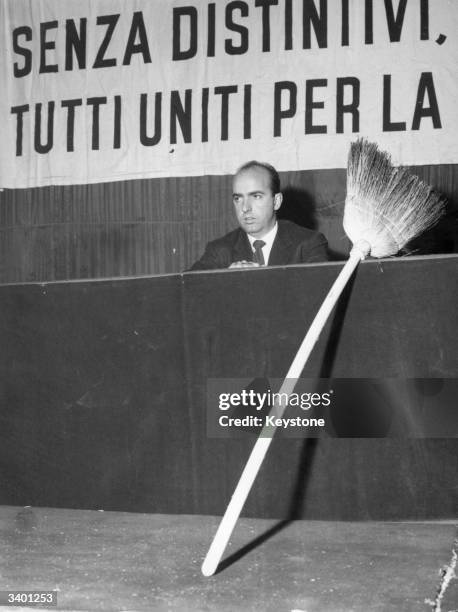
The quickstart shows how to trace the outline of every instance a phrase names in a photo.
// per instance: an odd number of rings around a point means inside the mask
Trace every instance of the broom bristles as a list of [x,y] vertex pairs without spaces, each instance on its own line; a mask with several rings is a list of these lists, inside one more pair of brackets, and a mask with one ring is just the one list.
[[387,257],[396,253],[411,240],[435,224],[445,211],[444,199],[428,185],[404,169],[393,167],[389,154],[379,150],[377,145],[364,139],[359,139],[350,146],[347,170],[347,192],[344,215],[344,229],[353,244],[363,241],[370,243],[370,254],[375,257]]

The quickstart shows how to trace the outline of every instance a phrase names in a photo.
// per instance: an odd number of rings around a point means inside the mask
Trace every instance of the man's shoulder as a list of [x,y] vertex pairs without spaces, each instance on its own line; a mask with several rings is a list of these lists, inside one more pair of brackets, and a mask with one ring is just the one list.
[[216,249],[224,247],[231,247],[237,243],[244,232],[239,227],[222,236],[209,242],[207,246],[211,248],[216,248]]
[[207,243],[204,253],[200,259],[194,263],[190,270],[201,270],[220,269],[229,267],[234,261],[240,260],[248,258],[247,250],[249,246],[248,240],[244,238],[245,233],[239,228],[233,230],[225,235]]
[[269,262],[273,265],[291,264],[300,263],[314,263],[328,260],[328,248],[327,241],[324,235],[317,231],[297,225],[291,221],[285,220],[280,220],[279,224],[277,248],[273,248]]
[[314,239],[321,236],[320,232],[301,226],[300,226],[293,222],[285,219],[280,219],[278,222],[279,228],[279,232],[283,235],[300,240],[307,240]]

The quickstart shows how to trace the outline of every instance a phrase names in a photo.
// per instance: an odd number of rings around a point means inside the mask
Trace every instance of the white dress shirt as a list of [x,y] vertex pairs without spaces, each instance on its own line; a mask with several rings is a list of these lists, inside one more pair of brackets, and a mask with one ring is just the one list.
[[265,264],[267,266],[269,259],[274,240],[276,236],[278,229],[278,224],[276,221],[274,227],[265,235],[262,238],[254,237],[247,233],[250,244],[254,254],[255,250],[253,244],[255,240],[261,240],[265,242],[265,244],[262,248]]

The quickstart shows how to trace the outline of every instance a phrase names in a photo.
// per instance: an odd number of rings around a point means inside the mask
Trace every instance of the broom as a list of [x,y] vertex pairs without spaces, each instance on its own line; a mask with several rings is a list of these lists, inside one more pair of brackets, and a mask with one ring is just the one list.
[[[346,284],[359,263],[369,255],[379,258],[394,255],[408,242],[436,223],[444,212],[444,200],[417,177],[410,174],[404,169],[394,168],[388,154],[379,150],[377,145],[364,139],[360,139],[350,145],[347,169],[347,193],[344,212],[343,227],[353,244],[348,260],[330,290],[311,325],[294,359],[279,391],[279,396],[283,401],[275,402],[269,416],[282,417],[287,406],[287,399],[291,394],[310,354],[329,316]],[[215,572],[275,433],[276,426],[265,425],[255,444],[217,531],[202,566],[203,576],[212,576]]]

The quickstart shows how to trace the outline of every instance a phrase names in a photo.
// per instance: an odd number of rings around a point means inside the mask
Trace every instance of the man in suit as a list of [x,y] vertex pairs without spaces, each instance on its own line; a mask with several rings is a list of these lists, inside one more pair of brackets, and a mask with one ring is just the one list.
[[233,202],[240,227],[222,237],[207,244],[204,255],[191,267],[191,271],[228,268],[239,268],[268,265],[286,265],[291,264],[327,261],[327,241],[323,235],[315,231],[304,228],[286,220],[277,220],[276,211],[280,208],[283,196],[280,190],[280,180],[277,171],[271,165],[255,161],[251,161],[240,167],[234,176],[233,183]]

